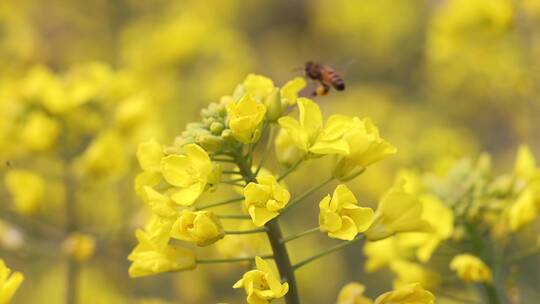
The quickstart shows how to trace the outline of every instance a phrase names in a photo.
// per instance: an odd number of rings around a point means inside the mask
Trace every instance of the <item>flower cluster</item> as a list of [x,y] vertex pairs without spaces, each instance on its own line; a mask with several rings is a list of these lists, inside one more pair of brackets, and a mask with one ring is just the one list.
[[[296,269],[337,249],[351,245],[365,238],[370,242],[386,239],[406,233],[420,233],[438,236],[436,227],[432,228],[425,212],[435,212],[415,193],[408,192],[405,182],[397,182],[382,198],[376,211],[360,205],[352,191],[344,184],[337,185],[332,196],[328,195],[319,200],[319,226],[298,234],[283,237],[278,219],[292,208],[304,202],[319,189],[333,181],[346,182],[360,175],[371,165],[395,153],[396,148],[381,137],[378,130],[369,118],[333,114],[324,122],[320,107],[312,100],[299,96],[306,83],[302,78],[293,79],[278,89],[270,79],[263,76],[251,74],[231,94],[201,110],[201,121],[188,124],[185,131],[169,146],[150,140],[140,144],[137,155],[142,172],[135,178],[135,190],[152,212],[146,226],[135,233],[139,243],[129,256],[132,263],[129,273],[133,277],[192,269],[199,264],[250,261],[255,262],[256,269],[247,272],[233,287],[245,289],[248,304],[262,304],[284,297],[288,303],[298,303],[298,291],[294,275]],[[326,157],[333,163],[327,179],[302,195],[292,195],[284,179],[306,162]],[[335,249],[331,248],[293,265],[284,243],[318,231],[343,242]],[[433,298],[418,285],[382,295],[376,303],[389,303],[398,299],[418,299],[430,304]],[[217,248],[226,258],[201,258],[199,253],[181,245],[179,241],[202,247],[217,243]],[[261,252],[263,246],[239,241],[240,235],[253,236],[266,232],[271,255]],[[263,166],[272,149],[276,152],[275,157],[283,167],[281,173],[274,173]],[[242,196],[202,204],[228,187]],[[263,259],[273,259],[281,276],[276,275],[271,264]],[[251,225],[229,224],[229,218],[232,222],[250,220]],[[223,214],[220,210],[226,207],[240,214]],[[298,121],[288,114],[297,108],[299,117]],[[260,155],[256,163],[257,151]]]
[[[515,268],[520,260],[540,253],[540,246],[536,244],[525,246],[508,245],[510,238],[517,237],[538,218],[540,197],[538,187],[540,169],[536,166],[536,160],[528,147],[523,145],[518,150],[513,172],[508,174],[496,175],[492,169],[489,155],[483,154],[476,163],[466,159],[458,162],[447,171],[446,175],[427,173],[423,174],[408,170],[401,171],[395,184],[401,184],[402,193],[416,197],[423,208],[417,211],[409,206],[404,209],[392,208],[395,213],[404,219],[419,211],[419,218],[428,229],[411,233],[403,233],[374,242],[366,244],[364,251],[368,259],[365,266],[368,273],[387,266],[395,275],[394,286],[399,287],[416,281],[433,290],[438,288],[444,276],[453,275],[465,283],[479,283],[484,285],[486,292],[480,295],[490,302],[495,302],[510,296],[497,291],[501,289],[500,283],[501,269]],[[371,237],[375,239],[380,230],[374,231]],[[447,267],[440,269],[442,261]],[[442,259],[447,254],[450,258]],[[439,257],[434,262],[433,256]]]

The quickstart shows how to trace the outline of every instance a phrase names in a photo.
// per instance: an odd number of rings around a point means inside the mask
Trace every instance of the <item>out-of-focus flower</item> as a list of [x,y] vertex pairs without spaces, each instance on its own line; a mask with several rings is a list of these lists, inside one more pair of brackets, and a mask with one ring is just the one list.
[[356,282],[352,282],[347,284],[340,290],[336,304],[372,304],[373,302],[372,300],[364,296],[365,286]]
[[155,186],[161,181],[161,161],[164,155],[163,148],[154,138],[150,140],[139,144],[136,154],[140,167],[144,170],[135,177],[135,190],[139,195],[143,195],[142,190],[144,186]]
[[393,283],[393,288],[399,288],[407,285],[413,283],[418,283],[427,288],[432,289],[437,287],[440,281],[440,276],[437,272],[429,270],[422,265],[417,263],[411,262],[401,259],[390,262],[390,268],[397,276]]
[[[432,254],[438,246],[441,241],[450,238],[453,232],[454,216],[451,209],[446,206],[441,200],[434,196],[428,194],[419,196],[423,206],[422,220],[428,223],[431,228],[429,233],[411,233],[412,237],[416,237],[422,240],[421,241],[416,253],[419,260],[424,262],[430,259]],[[409,234],[399,236],[403,238],[407,237]]]
[[94,254],[96,245],[96,241],[94,237],[90,235],[76,232],[74,232],[67,237],[62,244],[62,249],[65,255],[76,261],[81,262],[89,260]]
[[22,214],[30,214],[35,212],[38,208],[41,200],[43,199],[45,191],[45,181],[41,176],[31,171],[15,169],[6,173],[5,178],[5,183],[8,190],[12,196],[15,205],[16,211]]
[[540,179],[540,168],[537,167],[536,161],[534,156],[530,149],[527,145],[521,145],[518,150],[514,167],[514,171],[516,176],[521,179],[528,181],[538,177]]
[[461,254],[455,256],[450,263],[450,268],[458,273],[457,274],[463,281],[468,282],[483,282],[492,283],[492,274],[489,268],[482,260],[475,256],[470,254]]
[[322,231],[327,232],[329,237],[345,240],[353,240],[358,234],[363,232],[369,228],[373,221],[373,209],[359,206],[356,198],[346,185],[338,185],[335,190],[332,196],[328,195],[322,199],[319,205],[320,210],[319,217],[319,224]]
[[92,142],[79,159],[81,168],[83,172],[91,176],[104,177],[114,176],[123,172],[127,165],[125,155],[126,154],[122,139],[117,133],[112,131],[108,132],[105,132],[92,141]]
[[389,237],[384,239],[372,242],[368,242],[364,245],[363,250],[367,258],[365,265],[365,270],[368,272],[372,272],[377,270],[390,264],[391,262],[402,259],[408,255],[404,248],[400,247],[395,237]]
[[270,267],[266,261],[259,257],[255,257],[256,266],[256,270],[252,270],[245,273],[242,278],[233,285],[233,288],[241,288],[243,287],[247,295],[247,303],[252,304],[268,304],[271,300],[280,298],[287,294],[289,287],[287,282],[281,284],[278,277]]
[[0,258],[0,304],[8,304],[11,300],[24,279],[23,274],[19,272],[15,272],[11,273],[11,270],[6,266],[4,261]]
[[284,129],[280,129],[280,130],[275,140],[275,145],[276,157],[279,163],[285,166],[290,167],[296,163],[305,156],[305,152],[298,148],[290,135]]
[[509,208],[508,217],[510,229],[513,231],[516,231],[535,220],[538,216],[540,208],[540,179],[530,182],[526,187],[519,195],[516,200]]
[[323,126],[323,118],[319,106],[311,100],[306,98],[298,98],[299,120],[296,120],[291,117],[283,117],[278,120],[281,127],[287,132],[291,139],[300,150],[304,152],[310,152],[317,155],[336,154],[349,154],[349,147],[346,141],[342,138],[346,128],[342,121],[346,117],[339,115],[334,115],[328,118],[327,125]]
[[162,146],[154,139],[141,143],[138,148],[137,153],[137,158],[139,163],[142,170],[148,172],[161,172],[161,160],[164,155]]
[[22,143],[30,149],[36,151],[44,151],[52,147],[56,141],[60,131],[60,126],[58,122],[41,111],[34,111],[29,114],[20,134]]
[[[257,255],[261,253],[267,241],[266,236],[260,233],[255,233],[253,234],[245,234],[235,235],[233,234],[227,235],[220,241],[216,243],[217,251],[227,257],[245,257]],[[244,221],[235,228],[241,231],[242,230],[249,230],[257,228],[251,221]]]
[[290,198],[290,194],[284,187],[279,184],[274,176],[270,175],[264,175],[257,178],[257,183],[250,182],[244,189],[244,194],[245,198],[244,205],[251,217],[253,222],[257,226],[262,226],[269,221],[279,215],[279,211],[286,206]]
[[183,210],[173,226],[170,234],[172,238],[176,238],[184,241],[196,243],[199,246],[207,246],[223,238],[225,234],[218,218],[210,211],[197,211]]
[[368,119],[361,120],[357,117],[340,117],[342,128],[346,129],[342,137],[347,143],[349,147],[349,153],[340,157],[333,171],[333,175],[339,179],[343,180],[347,180],[355,176],[354,171],[359,168],[362,170],[372,164],[385,158],[390,155],[395,154],[398,150],[391,144],[380,137],[377,127]]
[[435,296],[430,292],[426,290],[418,283],[413,283],[399,288],[381,295],[375,300],[375,304],[435,304]]
[[380,201],[376,212],[374,221],[370,228],[366,231],[367,238],[372,241],[383,239],[401,232],[422,232],[429,231],[430,227],[429,223],[422,219],[423,207],[422,202],[416,197],[405,192],[403,188],[403,184],[398,184],[393,186],[383,197]]
[[169,155],[163,158],[161,162],[162,172],[166,182],[180,189],[175,189],[171,195],[172,200],[181,205],[186,206],[192,205],[204,191],[212,174],[214,168],[210,159],[206,151],[196,144],[188,144],[183,147],[185,155]]
[[195,255],[189,250],[176,246],[171,246],[161,240],[153,240],[150,234],[138,229],[136,233],[138,244],[131,253],[128,258],[132,263],[129,269],[129,274],[132,278],[157,274],[163,272],[178,271],[192,269],[196,267]]
[[238,102],[232,102],[227,105],[227,111],[229,119],[229,127],[234,137],[239,141],[245,144],[253,143],[258,140],[261,134],[260,128],[266,113],[266,107],[264,104],[257,102],[253,96],[249,94],[245,94]]

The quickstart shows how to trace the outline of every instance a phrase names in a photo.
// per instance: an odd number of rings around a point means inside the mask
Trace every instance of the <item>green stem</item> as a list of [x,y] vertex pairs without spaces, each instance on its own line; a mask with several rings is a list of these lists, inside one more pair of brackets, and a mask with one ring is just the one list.
[[258,165],[254,174],[256,176],[258,176],[258,174],[263,166],[265,161],[268,156],[270,150],[271,150],[273,142],[274,132],[275,134],[275,129],[273,125],[270,125],[269,128],[270,128],[266,146],[261,157],[261,159]]
[[306,198],[312,194],[332,181],[333,181],[334,177],[331,177],[319,184],[313,187],[291,202],[284,207],[279,213],[283,214],[289,210],[294,206],[298,204],[304,200]]
[[287,177],[290,173],[294,172],[297,168],[297,167],[305,160],[301,159],[299,160],[285,171],[286,172],[283,172],[277,180],[278,181],[280,181]]
[[331,247],[319,253],[301,261],[293,266],[294,270],[296,270],[305,265],[309,263],[327,255],[334,252],[349,246],[360,241],[361,240],[363,240],[363,235],[359,235],[361,236],[358,236],[354,239],[350,241],[339,244]]
[[216,207],[233,203],[241,201],[245,198],[243,197],[237,197],[223,201],[209,204],[201,206],[196,208],[196,210],[202,210],[210,208]]
[[241,175],[241,172],[240,171],[230,170],[222,170],[221,173],[226,174]]
[[247,230],[233,231],[225,231],[225,234],[230,235],[248,234],[252,234],[256,233],[267,232],[267,229],[265,228],[258,228],[254,229]]
[[[254,261],[256,256],[252,256],[250,257],[231,258],[225,259],[197,259],[196,262],[198,264],[207,264],[226,263],[242,262],[249,261]],[[274,257],[271,255],[261,255],[260,258],[265,259],[271,259]]]
[[482,283],[482,288],[484,289],[486,296],[488,300],[488,303],[493,304],[497,304],[501,303],[497,291],[494,286],[488,283]]
[[[65,223],[65,231],[67,236],[77,229],[76,197],[75,194],[76,184],[68,169],[70,168],[66,168],[67,172],[65,172],[64,181],[66,192]],[[80,265],[70,257],[68,257],[66,279],[66,293],[65,304],[75,304],[77,301],[77,292],[78,278],[80,269]]]
[[[482,259],[488,266],[492,270],[494,270],[494,263],[487,261],[488,254],[487,249],[484,245],[484,241],[478,234],[476,227],[474,223],[465,222],[465,227],[469,235],[470,235],[473,248],[475,255]],[[494,285],[490,283],[483,282],[481,285],[484,292],[485,296],[490,304],[500,304],[502,301]],[[493,278],[493,283],[496,284],[498,278]]]
[[320,228],[318,227],[314,227],[314,228],[307,230],[297,234],[286,237],[281,240],[282,243],[286,243],[288,242],[304,236],[317,232],[320,232]]
[[[300,304],[294,271],[286,246],[281,241],[283,237],[281,231],[278,221],[278,217],[266,223],[265,226],[267,230],[267,236],[274,255],[274,260],[279,271],[282,281],[286,281],[289,286],[289,290],[285,296],[284,295],[286,304]],[[243,176],[246,183],[256,182],[256,178],[245,158],[237,157],[237,164]]]
[[231,185],[233,186],[244,187],[245,185],[239,183],[234,181],[220,181],[220,183],[225,184]]
[[289,290],[285,297],[285,302],[288,304],[300,304],[294,270],[294,268],[290,260],[286,246],[281,241],[283,237],[278,222],[278,218],[275,218],[267,223],[266,226],[268,230],[267,235],[274,254],[274,259],[280,273],[282,280],[287,281],[289,285]]
[[212,161],[221,162],[232,163],[236,163],[233,159],[219,158],[212,158]]

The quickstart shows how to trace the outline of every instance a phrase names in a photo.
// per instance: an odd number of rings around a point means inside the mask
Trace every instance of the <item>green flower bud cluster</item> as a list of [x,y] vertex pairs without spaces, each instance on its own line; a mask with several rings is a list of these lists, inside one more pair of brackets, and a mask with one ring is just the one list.
[[226,105],[230,102],[225,98],[218,102],[211,103],[208,107],[201,110],[201,121],[199,122],[188,123],[185,130],[175,141],[175,146],[180,147],[189,144],[194,143],[199,145],[207,151],[211,153],[219,153],[227,150],[226,144],[232,137],[231,130],[227,128],[227,114]]

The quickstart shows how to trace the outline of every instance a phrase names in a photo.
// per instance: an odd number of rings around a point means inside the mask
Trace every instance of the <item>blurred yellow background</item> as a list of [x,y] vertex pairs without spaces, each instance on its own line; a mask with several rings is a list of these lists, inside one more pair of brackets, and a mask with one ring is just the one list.
[[[227,94],[250,73],[266,75],[280,85],[303,73],[297,69],[309,60],[320,61],[337,69],[346,81],[347,90],[316,98],[325,114],[340,113],[372,118],[385,138],[399,149],[397,154],[350,184],[363,204],[374,205],[381,193],[393,183],[393,177],[401,167],[444,172],[454,160],[486,151],[491,152],[496,170],[511,169],[518,144],[527,143],[533,151],[540,151],[540,2],[536,0],[379,0],[364,1],[332,0],[257,1],[135,0],[0,0],[0,152],[2,181],[13,170],[39,175],[21,177],[19,192],[24,193],[28,183],[38,183],[41,190],[21,200],[29,205],[15,208],[7,181],[0,186],[0,255],[12,268],[24,273],[26,278],[13,303],[64,303],[65,262],[61,252],[64,227],[72,220],[78,229],[97,238],[96,255],[82,266],[77,303],[240,303],[244,296],[230,288],[245,269],[239,265],[202,266],[193,272],[129,279],[127,255],[135,243],[133,230],[144,222],[144,208],[133,192],[133,176],[139,170],[134,156],[138,142],[152,137],[168,143],[184,130],[186,123],[197,119],[201,108]],[[372,296],[390,288],[392,278],[386,271],[365,275],[360,250],[355,247],[327,258],[298,272],[299,289],[305,303],[334,303],[338,289],[351,280],[363,281]],[[77,215],[63,214],[67,180],[61,177],[66,166],[74,166],[84,182],[72,194],[78,198]],[[310,254],[306,249],[328,244],[328,239],[311,237],[292,244],[293,260]],[[326,169],[312,165],[290,177],[294,195],[311,186],[306,174]],[[530,264],[537,269],[527,276],[525,284],[532,287],[540,280],[537,263]],[[291,228],[316,225],[316,217],[286,224]],[[37,99],[47,105],[46,117],[34,104]]]

